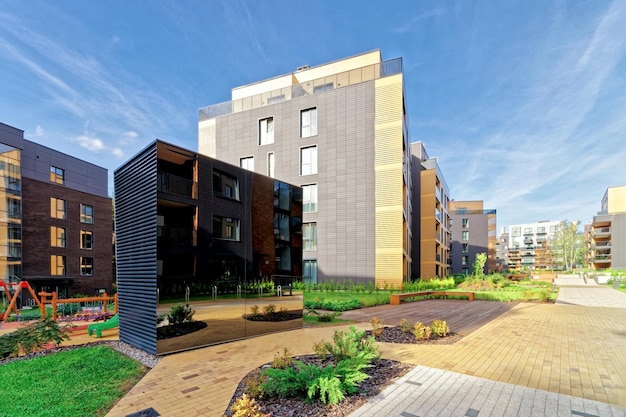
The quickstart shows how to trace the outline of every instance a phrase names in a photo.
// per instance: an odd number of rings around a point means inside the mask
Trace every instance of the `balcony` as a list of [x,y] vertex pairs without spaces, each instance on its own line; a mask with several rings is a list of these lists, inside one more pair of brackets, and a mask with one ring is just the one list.
[[603,227],[601,228],[594,228],[593,231],[593,237],[596,238],[606,238],[611,236],[611,228],[609,227]]
[[199,110],[199,121],[205,120],[264,106],[299,97],[320,93],[328,90],[357,84],[401,73],[403,72],[402,58],[396,58],[375,64],[313,80],[271,91],[235,100],[212,105]]
[[196,185],[190,180],[170,174],[162,172],[158,172],[158,184],[157,189],[159,191],[191,198],[196,198]]
[[593,262],[596,263],[611,263],[611,255],[597,255],[593,258]]

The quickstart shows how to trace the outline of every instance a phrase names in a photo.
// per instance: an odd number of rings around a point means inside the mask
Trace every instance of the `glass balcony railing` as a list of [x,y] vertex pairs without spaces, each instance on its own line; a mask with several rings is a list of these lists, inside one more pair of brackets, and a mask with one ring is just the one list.
[[403,69],[402,57],[389,60],[340,73],[263,93],[205,107],[199,110],[199,121],[210,119],[217,117],[276,103],[294,98],[315,94],[329,90],[356,84],[402,73]]

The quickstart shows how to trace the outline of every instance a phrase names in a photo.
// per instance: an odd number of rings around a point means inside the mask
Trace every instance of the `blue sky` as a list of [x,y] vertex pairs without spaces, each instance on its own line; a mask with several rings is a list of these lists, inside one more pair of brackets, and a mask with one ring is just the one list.
[[607,186],[626,185],[626,2],[594,0],[468,1],[419,0],[401,1],[215,1],[43,1],[3,0],[0,9],[0,121],[25,131],[26,138],[99,165],[112,171],[157,137],[193,150],[197,149],[197,116],[199,108],[229,100],[231,88],[293,71],[302,64],[316,65],[380,48],[384,59],[403,57],[411,141],[423,141],[430,156],[437,158],[455,200],[484,200],[486,207],[498,210],[498,227],[541,220],[580,220],[587,223],[598,210]]

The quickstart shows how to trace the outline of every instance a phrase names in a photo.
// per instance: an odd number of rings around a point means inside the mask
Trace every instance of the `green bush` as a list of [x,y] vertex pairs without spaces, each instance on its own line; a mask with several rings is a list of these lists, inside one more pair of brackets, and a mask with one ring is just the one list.
[[12,356],[17,356],[20,352],[20,348],[25,353],[29,353],[40,349],[46,344],[51,343],[57,346],[65,340],[69,340],[67,332],[71,325],[59,326],[49,315],[36,322],[32,323],[27,326],[19,328],[13,332],[0,337],[0,358],[4,358]]
[[380,358],[380,351],[373,336],[365,338],[365,330],[359,330],[354,326],[350,326],[349,331],[335,331],[333,335],[333,343],[326,343],[326,347],[329,354],[337,361],[354,358],[362,358],[371,362]]
[[417,341],[418,340],[426,340],[430,339],[432,332],[431,328],[427,326],[420,322],[416,322],[414,326],[413,333]]
[[304,304],[304,308],[309,309],[320,309],[332,311],[336,311],[340,312],[362,308],[362,301],[355,299],[349,300],[335,300],[323,301],[325,300],[305,301]]
[[194,310],[187,304],[184,306],[179,304],[171,307],[169,314],[167,316],[169,324],[173,326],[191,322],[193,321],[193,315],[195,314],[195,310]]

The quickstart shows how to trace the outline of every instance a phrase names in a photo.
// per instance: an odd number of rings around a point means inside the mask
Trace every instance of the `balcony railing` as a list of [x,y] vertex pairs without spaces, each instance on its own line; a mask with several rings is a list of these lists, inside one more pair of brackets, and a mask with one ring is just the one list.
[[403,69],[402,58],[397,58],[340,73],[271,91],[231,101],[220,103],[199,109],[199,121],[210,119],[283,101],[298,97],[315,94],[332,89],[343,87],[402,73]]
[[192,198],[196,198],[195,185],[193,181],[167,173],[159,172],[158,175],[158,191],[160,191]]

